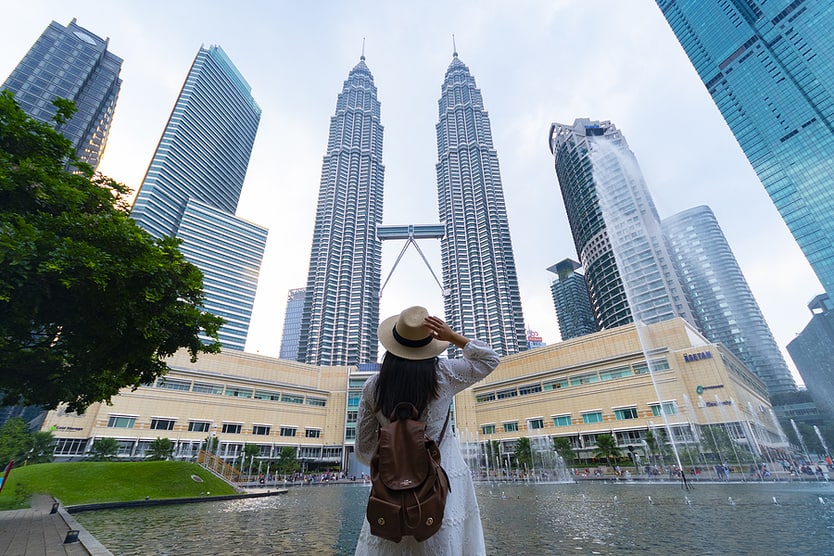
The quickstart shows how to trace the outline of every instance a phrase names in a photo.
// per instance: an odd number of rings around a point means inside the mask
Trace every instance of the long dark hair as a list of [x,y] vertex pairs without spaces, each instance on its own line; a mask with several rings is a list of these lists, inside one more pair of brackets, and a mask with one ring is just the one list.
[[436,374],[436,358],[417,360],[404,359],[387,351],[384,357],[376,384],[375,399],[375,411],[381,411],[385,417],[390,417],[397,403],[406,402],[412,403],[421,413],[432,400],[438,397],[439,391]]

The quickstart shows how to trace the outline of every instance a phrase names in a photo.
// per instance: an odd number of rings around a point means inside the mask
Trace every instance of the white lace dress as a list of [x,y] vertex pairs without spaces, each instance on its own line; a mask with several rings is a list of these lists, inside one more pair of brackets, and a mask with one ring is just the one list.
[[[413,537],[405,537],[397,543],[372,535],[363,510],[362,514],[363,524],[356,549],[356,555],[402,555],[469,556],[486,555],[479,510],[470,473],[460,453],[459,445],[449,426],[440,447],[442,465],[449,478],[451,490],[447,499],[443,523],[437,534],[422,542],[416,542]],[[463,359],[438,359],[439,397],[430,403],[423,416],[427,424],[426,433],[433,438],[437,438],[443,426],[449,406],[455,394],[484,378],[498,366],[499,356],[484,342],[473,340],[468,342],[463,351]],[[373,403],[376,380],[376,375],[368,380],[364,388],[358,414],[358,427],[355,447],[357,458],[367,465],[376,450],[379,423],[381,416],[373,413]]]

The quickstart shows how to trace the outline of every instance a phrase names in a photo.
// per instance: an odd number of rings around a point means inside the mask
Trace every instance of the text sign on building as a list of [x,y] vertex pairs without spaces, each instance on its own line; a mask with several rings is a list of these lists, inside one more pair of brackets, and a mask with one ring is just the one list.
[[712,358],[712,355],[710,351],[701,352],[690,354],[684,354],[684,358],[685,362],[691,362],[703,360]]

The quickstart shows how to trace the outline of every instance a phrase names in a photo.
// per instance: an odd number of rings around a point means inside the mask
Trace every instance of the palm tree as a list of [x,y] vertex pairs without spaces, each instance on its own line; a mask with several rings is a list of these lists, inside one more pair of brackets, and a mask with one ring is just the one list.
[[596,449],[594,453],[594,457],[604,458],[611,468],[610,458],[613,456],[615,459],[621,457],[621,451],[617,444],[616,440],[611,434],[602,434],[596,436]]
[[575,456],[571,442],[567,437],[555,437],[553,440],[553,445],[554,449],[567,465],[573,463]]
[[56,442],[51,432],[36,431],[31,434],[31,449],[27,458],[29,463],[47,463],[52,461],[55,443]]
[[150,443],[145,453],[145,459],[153,461],[161,461],[171,459],[173,455],[174,446],[172,441],[167,438],[159,438],[159,437]]
[[105,437],[95,441],[88,453],[89,457],[94,461],[112,461],[118,453],[119,446],[117,441],[113,438],[109,437]]
[[521,437],[516,441],[515,452],[515,458],[519,468],[526,465],[529,468],[532,464],[532,449],[530,439],[526,437]]

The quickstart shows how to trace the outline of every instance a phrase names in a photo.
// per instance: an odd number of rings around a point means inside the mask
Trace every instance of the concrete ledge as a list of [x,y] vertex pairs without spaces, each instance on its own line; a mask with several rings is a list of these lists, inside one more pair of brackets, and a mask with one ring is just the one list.
[[114,509],[140,507],[147,507],[193,503],[243,499],[268,497],[287,493],[288,489],[276,489],[278,490],[264,492],[215,496],[207,496],[184,498],[156,499],[116,502],[109,502],[73,505],[64,507],[67,513],[75,513],[107,509]]

